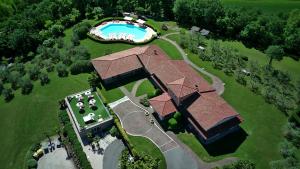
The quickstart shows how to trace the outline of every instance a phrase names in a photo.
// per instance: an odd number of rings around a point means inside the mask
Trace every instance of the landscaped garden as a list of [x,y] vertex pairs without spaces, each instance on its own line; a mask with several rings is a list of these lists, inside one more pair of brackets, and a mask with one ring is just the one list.
[[[115,15],[112,11],[118,13],[120,6],[125,11],[134,7],[140,13],[156,17],[163,15],[163,19],[174,19],[170,4],[160,3],[153,3],[154,1],[148,1],[143,3],[151,3],[148,9],[142,9],[135,3],[129,7],[122,1],[116,9],[112,4],[104,2],[100,4],[94,1],[79,5],[80,1],[50,1],[42,0],[32,6],[29,1],[17,3],[10,0],[8,4],[13,8],[3,8],[4,1],[0,1],[1,15],[0,38],[1,64],[6,65],[14,61],[8,72],[1,70],[0,91],[4,97],[9,96],[8,103],[0,99],[1,120],[0,129],[1,141],[0,154],[5,154],[0,160],[2,168],[19,168],[25,165],[25,155],[30,146],[43,140],[46,135],[55,134],[55,129],[59,126],[57,117],[58,101],[70,94],[90,87],[87,80],[89,76],[86,72],[90,72],[89,58],[94,58],[130,48],[135,46],[123,43],[105,44],[99,43],[85,37],[80,37],[76,32],[86,28],[84,22],[88,22],[92,25],[96,24],[101,17]],[[225,84],[225,92],[223,96],[242,116],[244,121],[241,125],[245,132],[228,138],[221,144],[216,143],[213,147],[203,147],[195,137],[188,133],[179,133],[178,137],[195,151],[199,157],[206,161],[210,161],[233,156],[253,160],[258,168],[269,168],[269,162],[282,158],[279,152],[280,143],[283,139],[282,128],[288,118],[274,106],[265,102],[264,98],[252,92],[246,87],[237,83],[235,77],[226,75],[222,71],[214,69],[211,62],[203,61],[196,55],[187,50],[189,59],[199,66],[221,78]],[[238,41],[221,41],[222,45],[236,48],[251,61],[257,61],[259,65],[266,65],[269,58],[261,51],[249,48],[256,45],[262,51],[267,47],[261,45],[278,44],[296,56],[298,51],[297,42],[297,32],[294,27],[297,20],[297,11],[290,19],[285,15],[263,17],[256,13],[238,9],[237,6],[258,8],[269,14],[275,11],[289,13],[291,9],[299,8],[299,1],[277,0],[278,1],[267,0],[261,1],[221,0],[227,7],[233,7],[231,13],[226,10],[205,13],[223,14],[220,18],[204,16],[199,16],[202,12],[200,8],[194,7],[192,12],[181,11],[183,15],[179,21],[192,25],[198,25],[198,21],[201,20],[201,27],[208,27],[213,33],[221,32],[219,36],[223,38],[235,39],[239,38],[245,42],[251,42],[247,48]],[[277,69],[288,72],[295,83],[299,78],[299,62],[285,56],[281,61],[274,60],[272,66]],[[162,35],[179,30],[175,22],[171,21],[166,22],[150,19],[146,22],[160,31]],[[158,45],[173,59],[182,59],[177,49],[170,43],[160,39],[156,39],[150,43]],[[105,97],[107,102],[113,102],[125,96],[119,88],[107,89],[102,87],[98,92]],[[139,93],[146,94],[153,90],[152,86],[146,81]],[[138,148],[160,158],[159,152],[154,148],[148,151],[146,146],[141,147],[137,144]],[[142,141],[134,138],[132,142],[148,144],[146,140]],[[84,26],[77,26],[77,30],[73,32],[73,25],[79,23]],[[133,83],[125,85],[127,89],[132,89]],[[169,37],[176,39],[177,34]],[[300,158],[300,152],[298,148],[298,158]],[[86,68],[83,72],[77,71]],[[264,40],[257,42],[258,38]],[[190,12],[195,16],[189,16]],[[207,42],[208,48],[211,43]],[[208,10],[211,6],[206,6]],[[271,39],[268,35],[272,35]]]
[[154,85],[149,81],[151,80],[146,79],[148,80],[143,81],[139,87],[138,88],[136,94],[136,96],[141,96],[145,94],[148,96],[150,96],[154,94],[155,93],[155,89]]
[[[109,113],[96,92],[91,92],[87,94],[86,95],[84,91],[83,93],[79,94],[79,93],[70,97],[69,95],[69,103],[78,123],[79,123],[80,127],[84,127],[88,125],[89,124],[93,124],[95,123],[104,121],[110,117]],[[89,116],[91,113],[93,116],[92,118],[93,122],[88,122],[84,120],[84,118]],[[77,96],[79,97],[77,99],[76,95]]]

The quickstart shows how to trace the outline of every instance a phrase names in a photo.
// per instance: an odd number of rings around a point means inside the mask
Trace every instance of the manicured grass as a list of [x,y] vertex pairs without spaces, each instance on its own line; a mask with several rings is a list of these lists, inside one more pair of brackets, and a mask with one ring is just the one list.
[[[175,32],[174,28],[175,30],[178,27],[176,22],[172,21],[168,21],[162,22],[156,21],[152,19],[148,19],[146,23],[150,25],[155,29],[159,31],[161,34],[162,35],[173,32]],[[168,28],[168,30],[167,31],[163,30],[162,29],[162,25],[165,24]]]
[[272,14],[273,13],[284,12],[288,12],[294,9],[299,9],[300,7],[300,1],[296,0],[221,0],[225,6],[235,8],[233,7],[238,7],[253,8],[261,10],[263,12]]
[[15,93],[15,97],[10,103],[5,103],[1,96],[0,103],[1,120],[0,127],[0,133],[1,137],[0,142],[1,146],[0,151],[1,156],[0,160],[1,164],[1,168],[5,169],[12,168],[23,168],[25,162],[24,159],[26,153],[32,144],[39,142],[45,138],[44,132],[47,132],[51,134],[55,134],[55,127],[59,127],[57,114],[59,106],[58,105],[58,101],[68,95],[89,88],[87,80],[87,74],[83,74],[76,76],[70,76],[66,78],[58,78],[56,73],[52,73],[48,76],[51,80],[50,84],[42,87],[38,81],[34,83],[34,88],[31,94],[27,95],[21,95],[20,89]]
[[118,88],[117,88],[106,90],[103,86],[100,91],[101,91],[101,93],[105,98],[108,103],[110,103],[120,99],[120,98],[124,97],[124,95],[120,89]]
[[160,160],[160,164],[159,169],[166,169],[167,167],[165,159],[163,155],[157,146],[154,144],[148,139],[143,137],[135,136],[130,136],[129,134],[129,138],[133,144],[135,149],[139,152],[144,152],[144,153],[149,155],[155,158],[161,159]]
[[148,80],[146,80],[143,82],[142,83],[138,88],[136,94],[136,96],[140,96],[145,94],[149,95],[154,93],[155,92],[155,88],[151,82],[147,79]]
[[[96,104],[97,109],[93,110],[93,109],[89,107],[89,104],[88,97],[83,94],[85,93],[82,93],[83,98],[84,97],[83,101],[84,107],[84,112],[82,113],[80,112],[79,107],[78,107],[75,105],[79,102],[78,101],[75,97],[70,101],[70,105],[74,114],[76,118],[78,123],[79,123],[80,127],[83,127],[87,125],[93,125],[95,122],[96,124],[101,117],[104,120],[108,119],[110,116],[109,112],[107,110],[104,106],[101,100],[97,94],[96,95],[96,91],[91,94],[95,97],[94,98],[96,101],[95,106]],[[90,113],[94,113],[95,115],[95,121],[91,122],[93,123],[86,124],[83,119],[83,117],[88,115]]]
[[182,58],[180,53],[179,52],[176,48],[175,46],[174,46],[170,43],[166,41],[159,39],[157,39],[150,43],[153,44],[158,45],[159,47],[163,49],[163,50],[171,59],[176,60],[181,60],[184,58]]
[[136,82],[137,81],[132,81],[134,82],[131,82],[125,85],[125,87],[130,93],[132,90],[132,89],[134,86]]

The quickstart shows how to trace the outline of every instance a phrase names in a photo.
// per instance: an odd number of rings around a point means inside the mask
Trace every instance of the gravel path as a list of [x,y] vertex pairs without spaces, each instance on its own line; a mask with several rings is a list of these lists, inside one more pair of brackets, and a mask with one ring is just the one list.
[[202,68],[199,67],[191,61],[190,61],[185,52],[176,42],[168,38],[167,37],[167,36],[177,34],[179,34],[179,32],[175,32],[167,34],[164,35],[159,38],[169,42],[176,47],[182,56],[185,62],[187,63],[200,72],[206,75],[211,78],[213,82],[212,86],[216,89],[216,92],[220,95],[222,95],[225,89],[224,88],[224,84],[221,79],[220,79],[216,76],[206,71]]

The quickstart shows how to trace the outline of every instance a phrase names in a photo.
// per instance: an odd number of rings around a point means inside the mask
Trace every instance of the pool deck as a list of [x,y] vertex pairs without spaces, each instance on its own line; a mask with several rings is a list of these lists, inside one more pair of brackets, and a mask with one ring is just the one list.
[[[109,22],[104,22],[104,23],[92,28],[89,33],[100,38],[104,40],[110,41],[125,40],[131,40],[135,43],[140,43],[145,42],[150,40],[154,37],[157,36],[157,33],[151,28],[147,26],[145,27],[146,34],[145,34],[143,39],[128,39],[128,37],[129,34],[124,33],[121,29],[119,32],[111,32],[116,35],[112,37],[108,37],[101,32],[100,30],[109,25],[110,24],[128,24],[127,21],[107,21]],[[141,27],[140,24],[130,21],[134,24],[130,24],[139,28]],[[120,36],[120,34],[126,34],[127,36]],[[134,37],[134,34],[133,35]]]

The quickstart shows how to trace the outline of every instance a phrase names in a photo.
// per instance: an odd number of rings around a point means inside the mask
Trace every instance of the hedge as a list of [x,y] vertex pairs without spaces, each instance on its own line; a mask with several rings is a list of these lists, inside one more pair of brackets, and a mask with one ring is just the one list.
[[59,114],[60,121],[63,127],[63,133],[69,143],[70,146],[75,155],[75,157],[78,161],[78,163],[82,169],[92,169],[91,165],[87,158],[86,154],[85,154],[79,141],[73,128],[70,120],[66,111],[61,111]]

